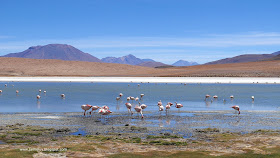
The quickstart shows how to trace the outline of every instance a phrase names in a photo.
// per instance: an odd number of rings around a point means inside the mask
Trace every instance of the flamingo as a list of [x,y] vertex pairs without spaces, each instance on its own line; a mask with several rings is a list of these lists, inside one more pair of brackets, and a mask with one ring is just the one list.
[[231,95],[230,98],[233,99],[234,97],[235,96]]
[[7,87],[7,84],[5,84],[5,87]]
[[143,98],[144,94],[140,94],[140,97]]
[[178,108],[184,107],[183,106],[183,105],[179,103],[175,102],[176,103],[175,107]]
[[120,97],[116,97],[117,102],[119,99],[120,101]]
[[17,91],[16,89],[16,93],[19,93],[18,89]]
[[123,95],[123,93],[120,93],[119,96],[122,97]]
[[208,98],[210,98],[210,95],[208,94],[205,95],[205,100]]
[[214,95],[213,98],[216,99],[219,97],[216,95]]
[[65,94],[61,94],[61,97],[64,98],[65,98]]
[[238,105],[234,105],[236,106],[232,106],[232,108],[239,112],[238,115],[240,114],[240,109]]
[[130,101],[131,99],[133,104],[133,100],[135,100],[135,98],[134,97],[130,97]]
[[41,89],[39,89],[39,93],[41,93]]
[[138,101],[140,99],[137,97],[136,96],[135,101]]
[[252,98],[252,101],[254,101],[254,96],[250,97]]
[[130,97],[127,97],[127,101],[131,100],[130,99]]
[[103,108],[101,109],[109,110],[109,107],[107,105],[105,105],[101,107]]
[[158,106],[161,106],[162,104],[161,99],[158,103]]
[[170,108],[173,104],[170,102],[168,102],[166,106],[166,112],[169,111]]
[[[136,112],[141,114],[143,120],[144,116],[143,118],[142,108],[139,106],[137,104],[134,108]],[[140,102],[139,103],[140,105]]]
[[100,108],[99,106],[92,106],[91,109],[92,107],[92,111],[89,112],[90,114],[94,111]]
[[39,99],[42,97],[39,95],[37,95],[36,98]]
[[92,106],[88,104],[84,104],[86,105],[82,105],[81,107],[84,111],[84,116],[86,116],[86,111],[90,109]]
[[46,93],[46,90],[43,92]]
[[101,116],[102,115],[107,111],[105,109],[101,108],[100,108],[98,112]]
[[2,93],[2,90],[0,90],[0,93]]
[[147,108],[147,105],[146,104],[142,104],[139,106],[143,109]]
[[109,110],[107,110],[101,115],[108,115],[113,112]]
[[133,112],[131,111],[132,105],[129,103],[127,103],[125,104],[128,110],[128,112],[132,113],[131,114],[132,116]]
[[138,88],[140,85],[141,84],[138,84]]
[[163,111],[164,110],[164,106],[160,105],[159,106],[159,111]]

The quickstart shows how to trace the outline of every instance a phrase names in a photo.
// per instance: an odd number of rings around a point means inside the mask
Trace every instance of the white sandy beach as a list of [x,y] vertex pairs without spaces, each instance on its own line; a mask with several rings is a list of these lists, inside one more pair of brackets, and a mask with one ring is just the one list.
[[244,84],[248,83],[271,84],[280,84],[280,78],[273,77],[269,78],[257,77],[0,77],[0,82],[109,82],[126,83],[130,82],[141,83],[141,82],[146,83],[150,82],[151,83],[230,83],[237,84],[239,83]]

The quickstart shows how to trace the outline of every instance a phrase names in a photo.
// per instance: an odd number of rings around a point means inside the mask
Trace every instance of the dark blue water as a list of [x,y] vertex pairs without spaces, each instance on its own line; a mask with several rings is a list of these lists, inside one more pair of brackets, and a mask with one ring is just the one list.
[[[239,105],[242,110],[251,110],[255,111],[266,110],[280,111],[280,85],[272,84],[189,84],[185,85],[181,84],[165,84],[143,83],[142,82],[138,88],[138,83],[75,83],[71,82],[65,83],[43,82],[0,82],[0,89],[4,91],[0,95],[0,112],[81,112],[80,106],[83,104],[88,104],[101,106],[104,105],[108,105],[112,111],[117,112],[127,111],[125,105],[127,96],[140,97],[141,92],[145,94],[141,102],[148,105],[147,111],[158,111],[157,102],[161,99],[164,105],[168,102],[173,102],[177,101],[185,106],[180,110],[187,111],[233,110],[230,107],[234,105]],[[218,95],[219,98],[211,103],[210,98],[207,102],[203,101],[206,94],[214,95]],[[116,98],[121,91],[124,95],[121,101],[117,102]],[[60,96],[63,92],[67,97],[63,100]],[[37,100],[36,97],[37,93],[41,95],[41,99]],[[235,98],[232,100],[228,97],[233,94]],[[250,96],[255,96],[255,100],[253,103]],[[177,110],[173,105],[172,110]],[[18,94],[16,94],[16,90],[20,90]],[[37,91],[41,89],[41,94]],[[46,95],[42,92],[46,90]],[[222,102],[224,98],[227,102]],[[8,86],[4,87],[6,83]]]

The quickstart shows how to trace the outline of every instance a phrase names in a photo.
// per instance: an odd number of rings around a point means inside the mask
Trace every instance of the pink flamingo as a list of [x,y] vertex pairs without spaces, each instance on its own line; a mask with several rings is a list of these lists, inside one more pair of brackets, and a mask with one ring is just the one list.
[[105,112],[101,115],[108,115],[113,112],[109,110],[105,110]]
[[146,104],[142,104],[139,106],[143,109],[147,108],[147,105]]
[[82,105],[81,107],[84,111],[84,116],[86,116],[86,111],[90,109],[92,106],[88,104],[84,104],[86,105]]
[[161,99],[158,103],[158,106],[161,106],[162,104]]
[[213,98],[216,99],[219,97],[216,95],[214,95]]
[[42,97],[39,95],[37,95],[36,98],[39,99]]
[[[143,120],[144,116],[143,118],[142,108],[140,106],[136,105],[134,108],[136,112],[141,114]],[[140,104],[140,103],[139,102],[139,104]]]
[[99,106],[92,106],[91,109],[92,107],[92,111],[89,112],[90,114],[94,111],[100,108]]
[[238,105],[234,105],[236,106],[232,106],[232,108],[239,112],[238,115],[240,114],[240,109]]
[[211,95],[207,94],[205,96],[205,102],[207,98],[210,98],[210,96]]
[[140,97],[143,98],[144,94],[140,94]]
[[61,94],[61,97],[64,98],[65,98],[65,94]]
[[174,104],[170,102],[168,102],[166,106],[166,111],[167,113],[170,109],[170,107]]
[[127,97],[127,101],[131,100],[130,99],[130,97]]
[[119,96],[122,97],[123,95],[123,93],[120,93]]
[[138,101],[140,99],[137,97],[136,96],[135,101]]
[[0,93],[2,93],[2,90],[0,90]]
[[101,107],[103,108],[101,109],[109,110],[109,107],[107,105],[105,105]]
[[183,105],[179,103],[175,102],[176,103],[175,107],[179,109],[179,108],[183,107]]
[[116,97],[117,103],[120,99],[120,97]]
[[125,104],[128,110],[128,112],[132,113],[131,114],[132,116],[133,112],[131,111],[132,105],[129,103],[127,103]]
[[16,89],[16,93],[19,93],[18,89],[17,91]]

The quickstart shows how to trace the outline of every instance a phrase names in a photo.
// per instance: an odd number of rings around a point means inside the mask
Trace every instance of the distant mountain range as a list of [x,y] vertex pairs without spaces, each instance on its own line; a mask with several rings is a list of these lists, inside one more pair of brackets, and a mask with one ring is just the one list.
[[187,66],[200,65],[196,62],[189,62],[184,60],[180,60],[171,65],[176,66]]
[[280,51],[276,52],[275,52],[271,54],[247,54],[236,56],[231,58],[227,58],[211,62],[206,63],[206,65],[215,64],[221,64],[236,63],[251,62],[267,60],[277,60],[279,59],[275,57],[279,55],[280,55]]
[[[41,46],[33,46],[22,52],[16,53],[12,53],[2,56],[3,57],[16,57],[21,58],[42,59],[57,59],[61,60],[82,61],[95,62],[114,63],[125,64],[141,66],[148,67],[169,67],[172,65],[168,65],[160,62],[155,61],[152,59],[142,59],[138,58],[131,54],[121,57],[110,57],[102,58],[101,60],[87,53],[85,53],[78,49],[70,45],[64,44],[47,44],[49,45]],[[173,64],[173,66],[189,66],[197,64],[196,62],[189,62],[181,60]]]

